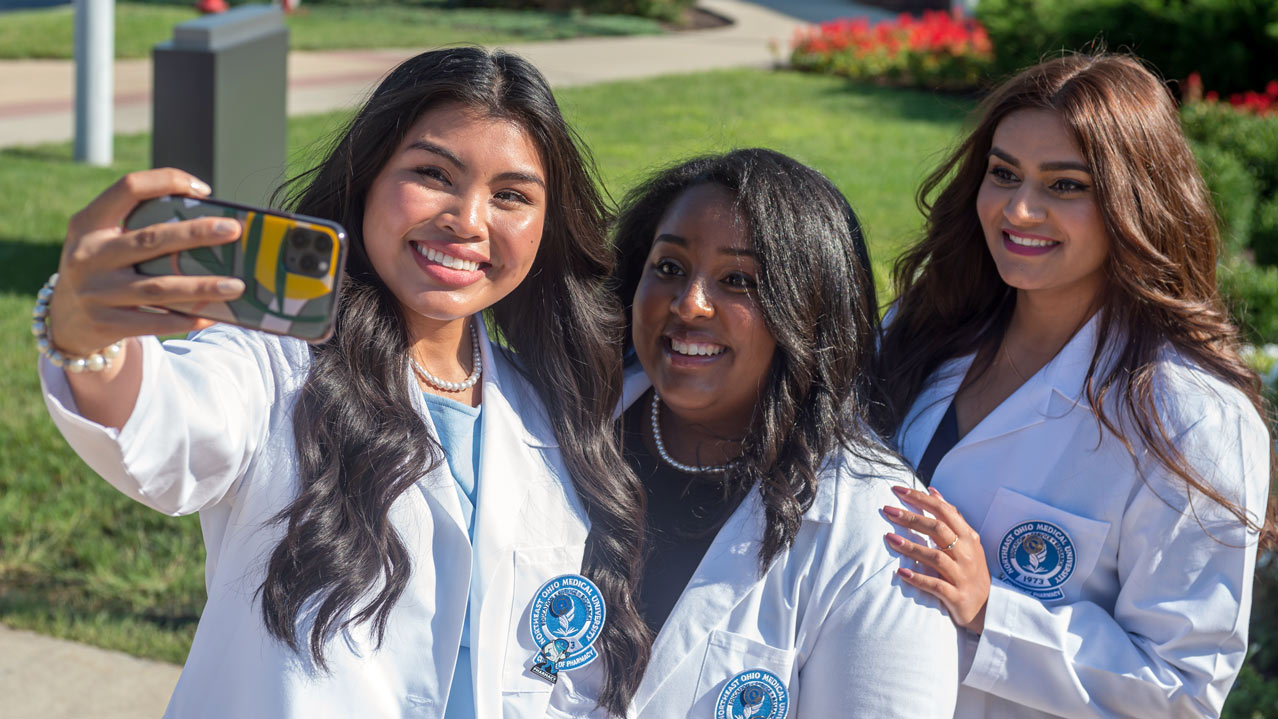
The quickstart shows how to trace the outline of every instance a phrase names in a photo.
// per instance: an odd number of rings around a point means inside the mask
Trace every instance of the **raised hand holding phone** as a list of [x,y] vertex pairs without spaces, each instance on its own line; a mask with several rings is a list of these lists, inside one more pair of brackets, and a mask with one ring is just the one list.
[[[127,230],[123,226],[125,219],[142,201],[167,195],[208,196],[210,188],[193,175],[170,168],[134,172],[120,179],[71,218],[60,262],[56,289],[49,300],[46,320],[51,346],[66,357],[86,357],[121,340],[146,335],[183,334],[212,324],[211,320],[174,313],[143,311],[140,307],[228,301],[241,296],[245,286],[241,279],[223,276],[143,276],[133,268],[137,263],[187,249],[220,245],[237,240],[242,229],[235,219],[212,217]],[[106,426],[121,427],[131,414],[141,380],[140,360],[133,341],[128,341],[109,367],[102,371],[67,374],[82,416]]]

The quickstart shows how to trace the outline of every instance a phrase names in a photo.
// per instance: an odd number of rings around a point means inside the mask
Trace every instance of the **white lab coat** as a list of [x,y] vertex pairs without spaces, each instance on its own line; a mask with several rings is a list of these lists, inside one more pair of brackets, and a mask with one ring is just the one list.
[[[1114,435],[1103,429],[1087,402],[1082,384],[1097,343],[1099,317],[1094,317],[1056,357],[964,436],[936,467],[932,483],[980,534],[993,582],[981,636],[965,633],[957,717],[1216,717],[1245,657],[1256,541],[1214,503],[1198,494],[1190,507],[1184,483],[1163,469],[1130,432],[1138,457],[1135,461]],[[1269,440],[1265,425],[1244,396],[1168,349],[1159,358],[1157,387],[1165,430],[1199,475],[1257,518],[1263,517],[1267,500]],[[1037,598],[1002,579],[1015,551],[1014,528],[1026,521],[1049,522],[1063,530],[1074,553],[1074,567],[1061,584],[1062,572],[1033,592],[1060,592],[1059,598]],[[920,460],[973,358],[967,357],[945,363],[928,382],[904,420],[898,440],[901,453],[914,465]]]
[[[512,364],[481,335],[483,374],[482,450],[473,555],[452,475],[444,462],[395,502],[390,519],[413,559],[411,581],[392,611],[383,644],[377,649],[365,624],[327,641],[328,675],[268,635],[254,594],[265,577],[265,563],[284,531],[269,520],[297,495],[292,409],[311,360],[306,343],[220,324],[183,341],[142,340],[143,382],[132,417],[118,433],[79,417],[63,373],[42,361],[41,373],[48,410],[61,432],[84,460],[123,493],[171,516],[199,511],[207,551],[206,582],[208,597],[187,662],[167,711],[168,717],[250,718],[313,717],[439,717],[443,712],[457,656],[470,586],[472,666],[478,717],[542,717],[552,686],[526,671],[537,651],[528,628],[529,607],[535,590],[550,577],[579,571],[589,524],[565,468],[543,406]],[[411,387],[414,405],[429,427],[434,429],[417,387]],[[311,625],[305,616],[297,625],[298,640],[307,642]]]
[[[757,561],[765,518],[758,492],[751,492],[719,531],[655,640],[650,663],[630,707],[630,717],[713,717],[720,691],[737,674],[750,669],[765,669],[783,680],[789,693],[789,719],[856,717],[925,719],[951,716],[957,685],[957,640],[954,625],[935,600],[904,583],[894,572],[903,562],[886,547],[880,511],[884,505],[900,506],[890,486],[917,482],[908,470],[886,456],[873,463],[845,453],[821,471],[816,499],[804,518],[793,547],[780,553],[761,577]],[[604,716],[594,708],[602,679],[602,660],[562,675],[552,698],[551,717]],[[649,387],[646,376],[628,376],[626,399],[632,402]]]

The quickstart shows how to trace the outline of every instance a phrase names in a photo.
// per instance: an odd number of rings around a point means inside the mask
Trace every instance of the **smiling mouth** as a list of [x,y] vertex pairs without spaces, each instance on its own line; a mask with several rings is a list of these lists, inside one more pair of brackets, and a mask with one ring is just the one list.
[[1003,237],[1014,245],[1031,248],[1046,248],[1062,244],[1058,241],[1029,237],[1017,235],[1004,230]]
[[715,356],[723,353],[727,348],[721,345],[710,343],[704,343],[686,342],[667,337],[669,347],[673,353],[685,356]]
[[488,264],[456,257],[415,242],[411,242],[413,249],[419,254],[427,259],[450,269],[465,271],[476,271],[483,265]]

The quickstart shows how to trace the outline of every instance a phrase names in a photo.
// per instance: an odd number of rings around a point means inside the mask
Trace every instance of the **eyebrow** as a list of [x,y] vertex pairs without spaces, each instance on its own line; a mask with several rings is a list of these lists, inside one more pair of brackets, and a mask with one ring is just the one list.
[[[1086,164],[1072,161],[1054,161],[1041,164],[1040,169],[1044,171],[1051,171],[1072,170],[1091,174],[1091,170]],[[1020,167],[1020,162],[1013,156],[997,147],[992,147],[989,154],[998,158],[1016,167]]]
[[[666,242],[683,247],[688,247],[688,241],[683,237],[676,235],[667,233],[663,233],[655,238],[654,243]],[[753,250],[744,248],[721,248],[718,253],[728,255],[755,258],[756,254]]]
[[[408,146],[407,150],[419,150],[438,155],[444,158],[454,165],[463,172],[467,171],[467,166],[457,155],[446,148],[434,143],[420,139],[414,141]],[[507,171],[494,176],[493,181],[504,181],[525,182],[535,184],[545,189],[547,184],[537,173],[521,171]]]

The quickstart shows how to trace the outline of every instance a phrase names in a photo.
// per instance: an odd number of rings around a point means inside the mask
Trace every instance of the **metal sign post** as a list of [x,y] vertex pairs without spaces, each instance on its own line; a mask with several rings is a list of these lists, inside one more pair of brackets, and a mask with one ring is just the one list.
[[74,160],[99,166],[111,165],[113,159],[113,120],[114,0],[75,0],[74,52],[76,81],[75,98]]

